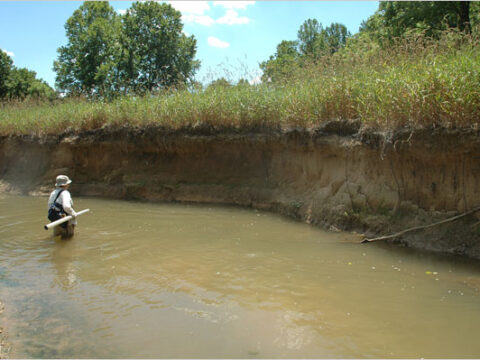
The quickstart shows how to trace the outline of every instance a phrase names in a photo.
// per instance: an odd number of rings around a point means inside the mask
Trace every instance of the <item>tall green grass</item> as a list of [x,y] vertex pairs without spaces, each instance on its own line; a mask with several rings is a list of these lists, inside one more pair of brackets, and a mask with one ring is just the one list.
[[160,95],[139,97],[122,97],[110,102],[69,99],[51,104],[30,104],[26,103],[2,104],[0,108],[0,135],[36,134],[40,135],[96,129],[107,126],[143,126],[155,124],[174,129],[201,126],[216,128],[257,129],[276,129],[294,127],[312,128],[332,119],[353,119],[362,121],[365,125],[386,129],[405,127],[419,128],[432,126],[453,127],[478,127],[480,108],[480,48],[476,39],[450,31],[438,40],[434,40],[419,36],[403,39],[387,49],[372,47],[365,51],[350,48],[297,71],[289,80],[279,84],[244,85],[212,89],[195,93],[187,91],[167,91]]

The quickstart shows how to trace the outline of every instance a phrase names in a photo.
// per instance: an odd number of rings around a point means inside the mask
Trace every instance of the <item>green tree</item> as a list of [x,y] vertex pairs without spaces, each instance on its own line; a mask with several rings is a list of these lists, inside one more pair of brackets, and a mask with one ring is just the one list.
[[181,13],[168,4],[153,2],[135,2],[122,19],[124,35],[122,39],[124,50],[121,70],[124,82],[135,91],[151,91],[184,83],[192,79],[200,63],[194,59],[196,52],[196,39],[192,36],[188,37],[182,33]]
[[348,30],[345,25],[338,23],[333,23],[329,26],[325,30],[329,52],[333,54],[345,47],[347,40],[351,37],[351,33]]
[[390,40],[396,37],[400,37],[409,31],[415,30],[424,31],[427,36],[435,36],[438,32],[447,28],[457,28],[462,31],[467,32],[471,32],[470,9],[473,8],[470,1],[394,1],[390,2],[381,2],[376,13],[370,17],[367,21],[362,23],[360,30],[362,32],[367,31],[375,34],[376,37],[381,40],[385,39]]
[[12,67],[13,62],[9,55],[3,51],[1,49],[0,51],[0,99],[4,98],[7,96],[8,90],[8,81],[9,77]]
[[155,2],[135,2],[124,16],[118,16],[108,2],[84,2],[67,21],[65,26],[68,44],[59,48],[57,61],[53,62],[56,73],[56,84],[60,91],[70,94],[80,94],[88,96],[112,97],[120,93],[151,91],[176,85],[186,85],[192,78],[200,63],[194,59],[196,52],[196,39],[192,36],[187,37],[182,32],[181,14],[169,5]]
[[344,24],[332,23],[329,27],[323,28],[323,25],[315,19],[307,19],[301,26],[297,34],[298,38],[298,49],[301,54],[310,58],[316,60],[322,56],[335,53],[345,46],[347,40],[351,35]]
[[469,9],[470,5],[470,1],[444,1],[438,2],[434,1],[416,2],[382,2],[379,9],[384,9],[385,21],[386,26],[391,28],[394,36],[401,36],[405,30],[418,27],[427,29],[431,36],[435,30],[442,30],[446,27],[456,27],[463,31],[470,31]]
[[45,99],[54,99],[56,95],[55,91],[44,81],[36,78],[36,72],[23,68],[12,68],[8,81],[8,97],[11,99],[24,99],[28,97],[30,98]]
[[385,23],[384,11],[378,10],[364,22],[363,20],[360,26],[359,34],[367,34],[378,41],[379,40],[386,39],[388,36],[388,30]]
[[12,58],[4,52],[0,50],[0,99],[19,99],[21,100],[26,98],[47,99],[53,99],[57,96],[55,92],[45,81],[36,78],[36,72],[23,68],[16,68],[13,64]]
[[49,100],[53,100],[57,98],[57,94],[55,90],[45,81],[40,79],[35,79],[35,80],[31,85],[28,91],[28,92],[27,96],[32,97],[38,99]]
[[471,27],[472,32],[478,31],[478,27],[480,24],[480,2],[471,2],[469,8],[469,16]]
[[326,53],[328,49],[328,42],[327,37],[322,24],[315,19],[308,19],[303,23],[298,31],[297,35],[298,39],[298,47],[301,54],[309,57],[315,59],[322,55]]
[[57,49],[58,59],[54,63],[54,69],[57,73],[56,80],[56,86],[62,91],[72,94],[82,94],[90,96],[104,96],[118,91],[118,69],[117,64],[121,51],[119,38],[121,29],[120,21],[115,11],[107,2],[99,1],[90,1],[82,4],[67,21],[65,27],[68,44]]
[[277,50],[274,55],[270,56],[269,60],[261,63],[260,67],[263,72],[262,78],[262,82],[270,82],[268,81],[277,82],[287,78],[298,68],[299,64],[300,54],[297,49],[298,45],[298,41],[284,41],[277,45]]
[[326,28],[315,19],[307,19],[301,26],[297,33],[297,41],[282,41],[277,47],[277,52],[266,61],[261,63],[260,67],[263,72],[262,79],[263,82],[271,81],[275,82],[287,79],[300,67],[310,63],[317,63],[322,57],[331,55],[339,51],[345,47],[347,40],[352,36],[343,24],[333,23]]
[[229,81],[222,77],[223,78],[221,78],[214,80],[207,86],[206,91],[207,91],[230,88],[232,85]]
[[236,85],[238,87],[246,87],[250,86],[250,82],[246,79],[244,78],[240,78],[242,79],[239,79]]

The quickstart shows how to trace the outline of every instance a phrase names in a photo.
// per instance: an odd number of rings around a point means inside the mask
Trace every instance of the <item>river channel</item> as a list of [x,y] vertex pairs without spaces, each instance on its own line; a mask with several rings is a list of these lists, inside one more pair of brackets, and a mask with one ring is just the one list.
[[381,244],[357,244],[358,238],[348,233],[328,232],[269,213],[231,207],[176,204],[157,204],[75,197],[75,209],[91,208],[91,212],[80,217],[76,234],[72,240],[53,239],[52,231],[45,231],[47,198],[40,197],[0,196],[0,300],[5,306],[0,323],[8,336],[9,356],[20,358],[393,358],[480,358],[480,267],[477,263],[454,257],[439,256]]

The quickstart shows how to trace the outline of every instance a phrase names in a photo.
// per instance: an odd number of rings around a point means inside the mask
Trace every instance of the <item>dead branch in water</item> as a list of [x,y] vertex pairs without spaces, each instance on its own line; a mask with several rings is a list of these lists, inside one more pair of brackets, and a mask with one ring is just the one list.
[[384,240],[397,237],[409,232],[420,230],[432,227],[450,222],[471,214],[476,212],[480,210],[480,206],[462,214],[431,224],[423,226],[419,226],[407,229],[391,235],[378,237],[376,238],[369,239],[365,239],[360,243],[366,243],[380,240]]

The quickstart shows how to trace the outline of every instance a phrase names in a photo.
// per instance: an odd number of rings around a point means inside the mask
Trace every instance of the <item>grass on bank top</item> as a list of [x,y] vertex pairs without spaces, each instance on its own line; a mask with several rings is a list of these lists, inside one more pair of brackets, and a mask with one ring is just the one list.
[[79,131],[96,129],[106,126],[141,126],[156,124],[175,129],[205,124],[218,128],[232,127],[240,129],[306,127],[315,127],[326,121],[334,119],[357,119],[366,125],[391,130],[406,126],[416,128],[432,126],[455,127],[478,127],[480,108],[480,50],[477,40],[470,37],[461,37],[457,33],[449,32],[438,41],[419,37],[404,40],[386,50],[375,48],[362,52],[347,50],[325,58],[318,64],[299,69],[291,79],[280,84],[243,85],[213,89],[197,93],[185,91],[173,91],[158,95],[122,97],[110,102],[69,99],[53,104],[3,104],[0,108],[0,135],[59,134],[67,130]]

